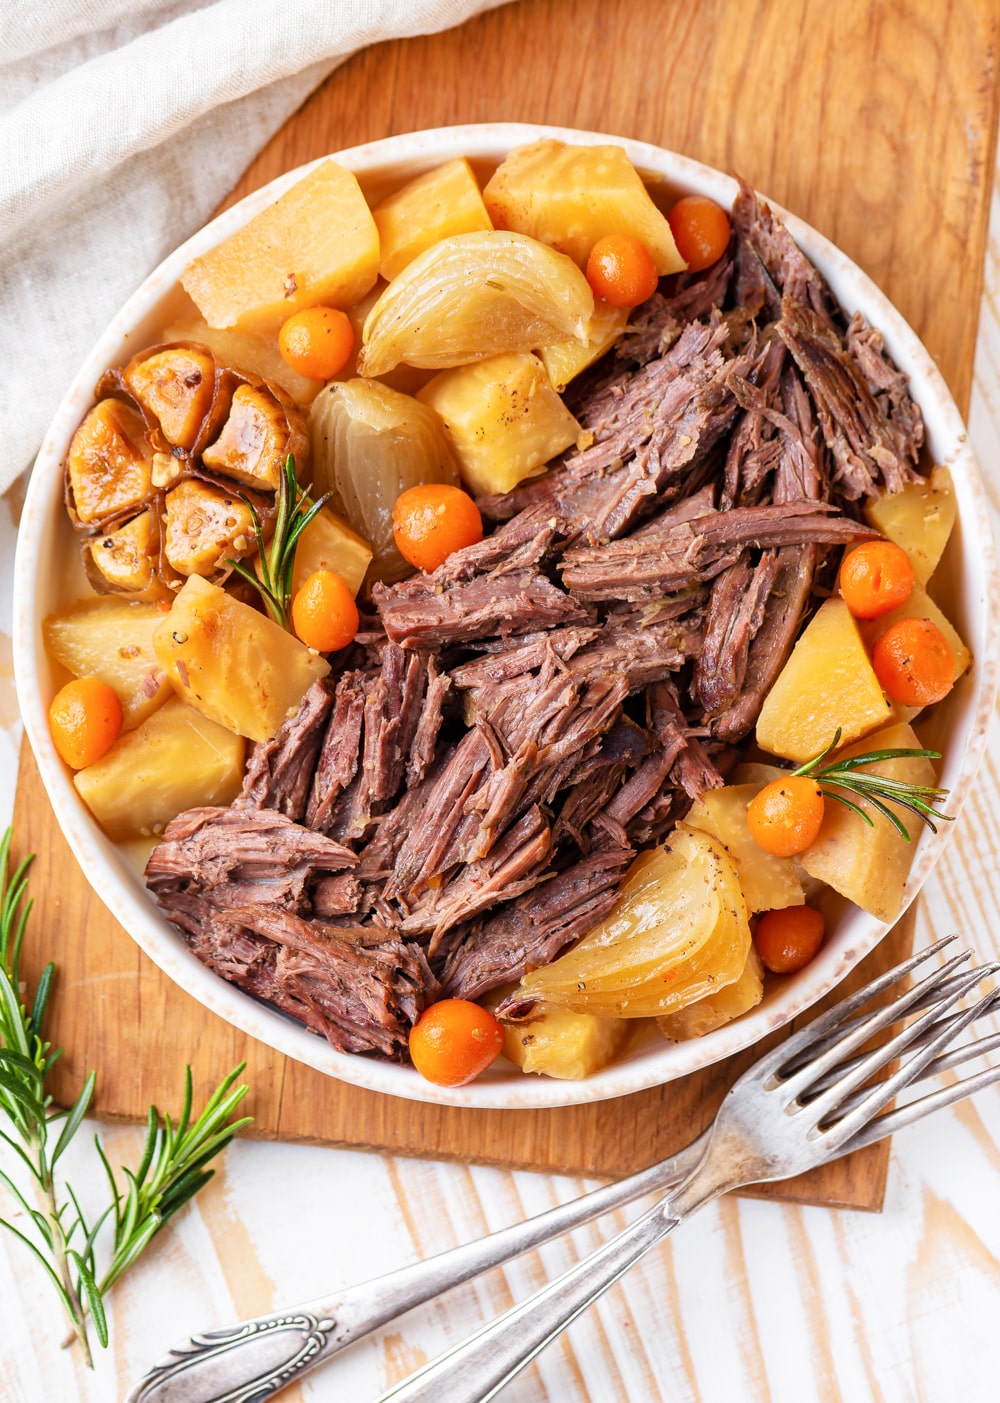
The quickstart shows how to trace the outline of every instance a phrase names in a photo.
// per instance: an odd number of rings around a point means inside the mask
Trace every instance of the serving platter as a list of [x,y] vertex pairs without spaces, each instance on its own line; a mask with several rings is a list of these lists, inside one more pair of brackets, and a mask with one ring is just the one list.
[[[673,1080],[739,1052],[790,1021],[836,985],[885,935],[887,926],[831,894],[824,902],[831,934],[814,962],[791,979],[770,982],[761,1004],[746,1016],[697,1040],[668,1044],[651,1028],[606,1068],[577,1083],[523,1075],[502,1060],[470,1086],[445,1089],[428,1083],[412,1069],[337,1053],[298,1024],[221,980],[194,957],[179,934],[158,915],[143,887],[141,856],[109,842],[87,814],[50,742],[45,711],[56,684],[41,638],[41,620],[64,600],[59,562],[74,550],[62,507],[61,466],[69,439],[91,402],[93,386],[106,366],[120,363],[154,336],[177,302],[176,283],[190,260],[224,239],[311,169],[314,161],[282,175],[223,213],[163,261],[114,318],[78,374],[55,417],[38,458],[22,520],[15,571],[15,665],[22,713],[45,786],[73,851],[99,896],[157,964],[207,1008],[277,1050],[335,1077],[368,1089],[440,1104],[515,1109],[565,1105],[625,1095]],[[930,457],[951,467],[960,521],[936,578],[947,586],[940,601],[972,648],[977,664],[933,714],[920,739],[943,750],[939,781],[951,791],[951,811],[958,813],[982,752],[995,687],[996,649],[990,600],[997,594],[982,484],[957,408],[925,348],[888,300],[845,254],[800,220],[786,216],[789,229],[830,283],[849,314],[858,309],[883,332],[888,353],[909,374],[914,395],[923,410]],[[513,148],[544,135],[579,143],[619,142],[642,174],[673,194],[702,193],[729,207],[736,191],[733,178],[663,148],[605,134],[523,124],[487,124],[411,133],[339,152],[336,159],[356,173],[372,202],[410,177],[456,156],[467,155],[485,172]],[[904,902],[911,900],[939,854],[952,826],[943,824],[938,834],[920,834]]]

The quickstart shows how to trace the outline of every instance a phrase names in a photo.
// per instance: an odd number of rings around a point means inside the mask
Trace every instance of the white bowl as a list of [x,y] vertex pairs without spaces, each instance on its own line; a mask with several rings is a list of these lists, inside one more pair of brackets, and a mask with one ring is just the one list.
[[[75,548],[64,510],[62,465],[70,438],[93,399],[93,388],[104,368],[121,363],[153,337],[165,314],[165,304],[188,262],[233,232],[312,168],[309,164],[276,179],[215,219],[163,262],[119,311],[84,363],[55,415],[36,461],[21,522],[15,565],[14,660],[21,711],[44,783],[66,837],[93,889],[156,964],[200,1002],[230,1023],[281,1052],[344,1081],[401,1097],[453,1105],[511,1108],[556,1106],[620,1096],[679,1077],[734,1053],[783,1025],[826,993],[880,941],[888,926],[836,898],[829,937],[819,955],[801,973],[773,983],[760,1006],[744,1017],[698,1040],[675,1044],[651,1036],[587,1081],[568,1082],[523,1074],[502,1060],[470,1086],[454,1089],[434,1087],[410,1068],[337,1052],[296,1022],[251,998],[200,963],[158,911],[145,890],[139,863],[104,837],[80,799],[50,740],[46,711],[56,686],[42,640],[41,622],[65,601],[65,558]],[[949,812],[957,814],[969,790],[985,744],[996,688],[1000,633],[993,607],[999,584],[983,484],[960,415],[928,352],[879,289],[839,250],[799,219],[785,215],[791,233],[829,281],[848,313],[857,309],[883,332],[888,352],[907,374],[924,415],[930,455],[952,468],[960,517],[935,585],[945,582],[944,606],[974,654],[974,667],[937,711],[934,742],[943,752],[940,781],[950,790]],[[637,168],[683,193],[706,193],[728,208],[736,193],[735,181],[688,158],[636,141],[587,132],[516,124],[485,124],[407,134],[341,152],[336,157],[376,195],[449,158],[464,155],[495,164],[513,147],[548,135],[573,143],[612,142],[624,148]],[[937,836],[922,832],[904,899],[911,902],[955,825],[943,824]]]

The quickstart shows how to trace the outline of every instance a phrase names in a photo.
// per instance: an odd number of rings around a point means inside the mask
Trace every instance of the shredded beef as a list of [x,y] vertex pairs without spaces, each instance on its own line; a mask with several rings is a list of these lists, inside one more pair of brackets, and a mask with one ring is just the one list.
[[475,577],[448,585],[436,584],[431,577],[418,576],[393,586],[375,585],[372,593],[379,607],[387,633],[393,641],[409,648],[433,648],[494,636],[506,637],[538,628],[547,628],[566,623],[590,621],[591,613],[552,584],[547,577],[530,568],[519,572],[504,572],[493,576]]
[[[824,439],[833,461],[833,475],[839,490],[848,501],[878,495],[882,489],[899,493],[909,482],[919,480],[914,466],[922,435],[922,420],[917,431],[912,419],[920,414],[913,405],[912,416],[901,413],[888,391],[875,396],[860,366],[845,347],[839,333],[804,306],[785,297],[777,330],[797,363],[814,402]],[[870,346],[866,346],[866,362],[872,359]]]
[[314,770],[323,740],[325,727],[333,702],[333,694],[327,683],[321,680],[311,686],[295,716],[284,722],[273,740],[256,743],[251,749],[240,797],[236,802],[251,808],[275,810],[294,820],[300,820],[305,813]]
[[710,580],[735,563],[746,546],[762,549],[814,541],[841,544],[876,537],[876,530],[856,521],[835,515],[832,507],[811,502],[787,502],[782,504],[740,508],[700,516],[691,521],[652,523],[646,534],[599,546],[577,545],[563,555],[562,572],[564,586],[574,595],[589,602],[650,600]]
[[[426,1004],[441,995],[476,998],[555,958],[608,913],[634,852],[663,840],[693,802],[723,783],[834,564],[826,554],[878,534],[861,522],[861,502],[914,480],[924,437],[922,417],[877,330],[842,312],[827,285],[768,206],[741,182],[727,254],[702,274],[672,276],[634,313],[619,343],[573,382],[565,399],[584,431],[577,446],[511,492],[479,499],[488,532],[428,574],[376,585],[339,679],[315,684],[273,739],[252,747],[242,794],[230,809],[195,809],[171,822],[146,869],[150,890],[201,960],[244,989],[298,1019],[340,1049],[406,1060],[408,1032]],[[516,1016],[516,995],[500,1006],[501,1016]]]
[[567,870],[552,877],[484,919],[474,922],[466,933],[454,932],[439,975],[445,996],[474,999],[540,965],[548,964],[572,941],[600,920],[614,906],[617,885],[633,855],[629,848],[597,850]]

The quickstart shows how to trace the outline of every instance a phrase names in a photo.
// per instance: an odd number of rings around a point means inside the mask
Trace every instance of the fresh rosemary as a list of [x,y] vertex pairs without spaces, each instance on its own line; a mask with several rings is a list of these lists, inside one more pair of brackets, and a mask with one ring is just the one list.
[[[93,1367],[86,1319],[89,1313],[100,1345],[109,1343],[104,1296],[167,1221],[213,1176],[207,1165],[252,1118],[230,1119],[249,1088],[234,1085],[243,1065],[227,1075],[193,1122],[191,1068],[186,1068],[183,1107],[178,1124],[149,1107],[144,1152],[137,1170],[121,1169],[125,1187],[120,1184],[96,1135],[96,1150],[110,1185],[110,1204],[89,1223],[70,1184],[56,1179],[56,1166],[82,1124],[93,1095],[97,1075],[92,1071],[70,1110],[54,1109],[45,1081],[60,1053],[43,1038],[43,1021],[55,970],[51,961],[42,972],[30,1008],[21,1000],[21,951],[31,903],[27,896],[28,857],[9,873],[11,829],[0,840],[0,1148],[6,1146],[29,1174],[40,1208],[7,1172],[0,1168],[0,1180],[24,1214],[24,1230],[0,1216],[0,1225],[19,1238],[38,1260],[58,1294],[89,1366]],[[102,1271],[97,1264],[98,1241],[107,1223],[111,1233],[110,1260]]]
[[794,776],[807,776],[816,781],[824,795],[840,803],[860,816],[868,826],[874,827],[874,820],[855,800],[838,791],[843,790],[866,801],[878,812],[890,821],[906,842],[910,842],[910,834],[900,818],[886,805],[889,801],[913,813],[933,831],[937,831],[935,820],[953,821],[953,817],[933,807],[945,799],[949,791],[940,787],[915,785],[889,777],[865,772],[864,767],[898,758],[915,758],[940,759],[940,752],[916,748],[893,748],[868,752],[852,757],[842,757],[825,766],[821,763],[839,744],[842,732],[838,726],[832,741],[816,756],[793,771]]
[[226,563],[259,592],[272,619],[282,627],[287,629],[292,590],[292,580],[296,548],[301,534],[334,493],[328,493],[314,503],[298,483],[294,456],[288,455],[279,478],[274,529],[270,542],[265,539],[259,515],[249,498],[241,494],[250,512],[258,551],[257,573],[235,559],[227,558]]

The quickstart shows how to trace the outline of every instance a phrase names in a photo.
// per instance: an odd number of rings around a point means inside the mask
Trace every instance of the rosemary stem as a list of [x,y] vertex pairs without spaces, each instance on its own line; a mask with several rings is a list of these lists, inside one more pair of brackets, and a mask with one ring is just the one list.
[[86,1324],[84,1307],[77,1288],[73,1282],[66,1247],[65,1234],[63,1229],[56,1197],[53,1169],[44,1163],[42,1146],[36,1142],[32,1147],[44,1167],[42,1190],[47,1218],[51,1228],[53,1261],[69,1302],[64,1304],[73,1332],[71,1337],[79,1341],[87,1368],[92,1370],[94,1366]]

